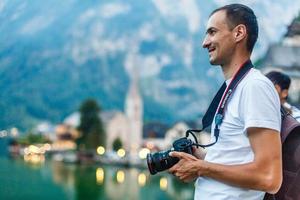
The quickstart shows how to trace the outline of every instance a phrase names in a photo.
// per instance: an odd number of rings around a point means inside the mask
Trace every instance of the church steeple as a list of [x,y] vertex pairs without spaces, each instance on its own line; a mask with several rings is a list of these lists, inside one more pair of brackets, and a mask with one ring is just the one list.
[[130,142],[130,151],[133,152],[137,152],[138,148],[140,148],[142,140],[143,115],[143,102],[140,94],[139,91],[138,83],[139,83],[138,71],[136,67],[135,66],[130,75],[130,80],[131,80],[128,93],[127,94],[125,106],[125,113],[129,121],[130,131],[130,133],[128,133],[128,138]]

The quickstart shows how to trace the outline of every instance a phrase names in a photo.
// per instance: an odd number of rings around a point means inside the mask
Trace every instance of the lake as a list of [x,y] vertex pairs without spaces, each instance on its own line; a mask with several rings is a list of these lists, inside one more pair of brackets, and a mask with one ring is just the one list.
[[179,181],[171,175],[165,172],[154,175],[150,175],[147,169],[127,168],[105,165],[95,164],[85,165],[67,164],[46,159],[41,162],[29,162],[22,159],[12,159],[2,156],[0,159],[0,178],[1,182],[0,189],[0,199],[7,200],[26,200],[39,199],[48,200],[101,200],[140,200],[189,200],[193,199],[194,187],[194,183],[183,183]]

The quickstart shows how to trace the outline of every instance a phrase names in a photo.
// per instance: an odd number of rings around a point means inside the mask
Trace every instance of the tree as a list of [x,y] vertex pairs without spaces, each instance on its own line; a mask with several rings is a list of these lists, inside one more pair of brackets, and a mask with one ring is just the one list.
[[22,145],[26,145],[42,143],[48,143],[52,142],[48,138],[41,134],[35,134],[30,132],[28,133],[24,136],[17,139],[16,142]]
[[119,137],[117,138],[113,141],[113,150],[116,151],[120,149],[121,147],[122,149],[123,144],[122,146],[122,142],[120,138]]
[[78,128],[79,132],[80,130],[81,135],[77,140],[77,144],[78,148],[89,150],[92,149],[96,149],[99,145],[104,146],[105,146],[105,133],[103,127],[102,122],[99,116],[101,109],[100,107],[94,99],[86,99],[81,105],[79,110],[80,112],[80,124]]

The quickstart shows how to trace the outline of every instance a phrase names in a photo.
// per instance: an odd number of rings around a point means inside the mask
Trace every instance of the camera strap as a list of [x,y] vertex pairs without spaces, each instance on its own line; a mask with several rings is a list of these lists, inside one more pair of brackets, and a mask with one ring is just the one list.
[[[219,128],[222,123],[224,117],[226,105],[227,105],[229,100],[235,89],[242,79],[243,79],[253,66],[251,60],[247,60],[239,69],[233,77],[227,88],[226,86],[226,82],[224,82],[220,89],[219,89],[217,93],[210,104],[205,114],[202,119],[202,129],[200,130],[189,130],[185,133],[187,138],[189,134],[192,134],[197,144],[197,146],[199,146],[203,148],[211,146],[215,144],[218,140],[220,131]],[[194,132],[198,132],[198,133],[202,131],[211,125],[213,121],[214,118],[215,120],[215,125],[214,132],[215,142],[206,145],[198,144],[198,142],[196,138],[193,133]]]

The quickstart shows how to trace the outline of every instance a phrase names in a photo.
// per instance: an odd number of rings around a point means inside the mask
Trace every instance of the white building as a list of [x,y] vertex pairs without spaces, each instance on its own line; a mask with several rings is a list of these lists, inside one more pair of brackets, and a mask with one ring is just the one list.
[[[121,139],[123,147],[126,151],[134,152],[136,153],[141,146],[142,142],[143,113],[143,102],[138,89],[138,84],[137,77],[133,76],[126,98],[125,105],[125,113],[118,111],[106,111],[102,112],[99,116],[103,123],[105,130],[106,134],[106,138],[107,150],[113,150],[112,144],[117,138]],[[69,116],[64,120],[64,123],[73,127],[78,127],[80,123],[80,116],[79,112],[75,112]]]
[[130,129],[128,119],[125,114],[119,111],[114,111],[112,112],[105,112],[101,113],[101,118],[103,122],[105,128],[106,136],[107,141],[106,142],[107,146],[106,147],[109,151],[113,150],[113,142],[118,138],[122,141],[123,147],[127,152],[130,148],[130,139],[128,136],[129,131],[130,133]]
[[138,85],[138,81],[136,76],[133,76],[128,93],[126,98],[125,107],[125,113],[128,120],[129,126],[129,132],[125,135],[128,139],[128,143],[130,146],[130,151],[133,152],[137,152],[137,151],[141,146],[142,141],[143,121],[143,102],[141,97],[139,93]]

